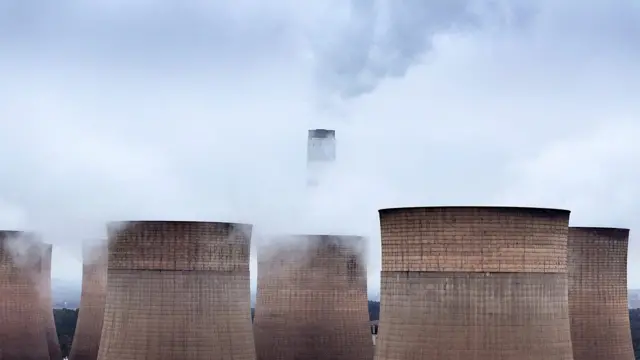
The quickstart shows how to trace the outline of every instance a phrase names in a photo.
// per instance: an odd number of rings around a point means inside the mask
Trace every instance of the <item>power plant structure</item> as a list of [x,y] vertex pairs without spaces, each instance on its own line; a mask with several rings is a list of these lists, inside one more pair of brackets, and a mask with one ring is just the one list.
[[249,251],[252,226],[243,224],[176,221],[134,221],[108,224],[109,251],[108,258],[107,293],[98,360],[132,360],[153,359],[178,360],[187,359],[228,360],[255,360],[255,348],[250,317]]
[[83,269],[82,288],[80,306],[74,338],[69,356],[69,360],[97,360],[103,324],[103,320],[106,298],[107,268],[107,260],[108,250],[106,241],[98,242],[85,242],[83,245]]
[[336,159],[336,143],[335,130],[319,129],[308,130],[307,153],[307,186],[312,187],[319,186],[329,169]]
[[42,245],[33,234],[16,231],[0,231],[0,360],[44,360],[49,359],[49,352],[47,344],[45,317],[42,310],[42,302],[38,289],[41,280],[42,260]]
[[254,330],[258,360],[372,360],[374,348],[372,342],[369,324],[366,266],[362,256],[366,249],[365,238],[356,236],[304,235],[295,235],[276,238],[266,246],[258,247],[258,272]]
[[58,339],[53,312],[51,281],[52,245],[48,244],[42,244],[42,262],[40,284],[39,289],[42,308],[45,324],[46,337],[49,356],[49,360],[62,360],[62,354]]
[[629,229],[610,228],[570,227],[568,238],[569,309],[574,360],[631,360],[635,359],[632,343],[628,310],[627,287],[627,258]]
[[407,359],[546,360],[573,360],[572,354],[567,291],[567,239],[569,210],[499,207],[424,207],[387,209],[380,210],[382,257],[380,327],[376,342],[375,360]]

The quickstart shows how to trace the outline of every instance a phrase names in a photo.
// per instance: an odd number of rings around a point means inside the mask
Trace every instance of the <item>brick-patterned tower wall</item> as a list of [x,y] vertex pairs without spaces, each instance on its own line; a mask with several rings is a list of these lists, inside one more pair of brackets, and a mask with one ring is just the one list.
[[267,246],[258,246],[258,285],[254,323],[254,330],[258,360],[371,360],[373,356],[373,346],[370,332],[367,296],[367,274],[365,262],[362,256],[365,252],[365,238],[353,236],[300,235],[278,238]]
[[462,359],[489,360],[572,360],[568,309],[566,264],[569,211],[546,209],[489,207],[435,207],[427,208],[386,209],[380,211],[382,255],[380,328],[376,342],[376,360],[404,359],[408,360],[429,359],[447,360]]
[[634,360],[627,305],[627,256],[629,229],[569,227],[568,243],[569,308],[574,360]]
[[251,226],[242,224],[168,221],[144,221],[140,222],[112,223],[108,227],[109,241],[107,293],[98,360],[188,359],[227,360],[256,360],[250,315],[249,255]]
[[42,265],[42,247],[32,234],[13,231],[0,231],[0,360],[46,360],[50,358],[46,339],[45,320],[38,290]]
[[98,356],[98,352],[103,324],[104,312],[106,299],[107,265],[108,250],[106,241],[100,241],[96,242],[85,242],[83,245],[83,273],[81,299],[79,313],[74,337],[69,357],[70,360],[96,360]]
[[42,264],[40,292],[40,296],[45,322],[45,329],[50,360],[62,360],[62,354],[58,339],[53,312],[51,281],[52,245],[48,244],[42,244]]

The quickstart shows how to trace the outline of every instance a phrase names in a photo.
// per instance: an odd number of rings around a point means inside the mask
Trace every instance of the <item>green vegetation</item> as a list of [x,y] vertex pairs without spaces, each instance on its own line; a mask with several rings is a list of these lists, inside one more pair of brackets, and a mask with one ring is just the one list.
[[629,312],[631,331],[633,347],[635,354],[635,359],[640,360],[640,309],[630,309]]
[[68,309],[53,309],[55,324],[59,341],[61,348],[63,357],[68,357],[70,351],[73,338],[75,331],[76,324],[79,310],[75,309]]
[[380,302],[374,301],[368,301],[368,305],[369,313],[370,320],[379,320],[380,304]]

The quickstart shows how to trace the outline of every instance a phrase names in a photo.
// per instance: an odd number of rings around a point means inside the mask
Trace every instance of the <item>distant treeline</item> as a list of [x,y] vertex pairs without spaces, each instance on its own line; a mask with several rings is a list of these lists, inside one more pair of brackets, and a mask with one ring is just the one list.
[[63,357],[68,357],[75,331],[78,314],[78,309],[54,309],[53,311],[58,338],[61,348]]
[[380,302],[374,301],[368,301],[368,305],[369,315],[370,320],[379,320],[380,306]]
[[640,309],[630,309],[629,312],[630,323],[632,339],[633,346],[636,360],[640,360]]
[[[59,340],[62,350],[63,356],[68,356],[71,346],[74,334],[78,314],[78,310],[72,309],[54,309],[54,316]],[[629,314],[633,347],[636,355],[636,359],[640,360],[640,309],[630,309]],[[372,320],[379,320],[380,303],[375,301],[369,301],[368,305],[370,318]],[[251,307],[251,316],[254,317],[254,309]]]

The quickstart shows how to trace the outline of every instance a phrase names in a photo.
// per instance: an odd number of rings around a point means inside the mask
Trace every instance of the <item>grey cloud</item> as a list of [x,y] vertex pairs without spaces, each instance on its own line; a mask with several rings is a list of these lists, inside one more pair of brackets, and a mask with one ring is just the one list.
[[[318,76],[320,84],[330,93],[338,93],[341,98],[352,98],[373,91],[381,80],[388,77],[403,77],[411,66],[419,64],[432,47],[432,38],[440,33],[462,32],[471,31],[480,27],[487,15],[498,15],[500,22],[504,22],[501,6],[488,2],[475,2],[471,0],[429,1],[398,0],[394,1],[380,0],[351,0],[350,5],[350,16],[342,31],[336,34],[328,46],[316,46],[316,55],[318,59]],[[522,9],[508,5],[510,23],[518,25],[526,18],[526,14]]]
[[173,1],[163,1],[153,6],[148,5],[136,7],[135,3],[114,5],[112,9],[101,1],[93,3],[71,0],[65,0],[54,3],[27,0],[23,2],[2,1],[3,8],[0,12],[0,49],[11,52],[23,52],[34,58],[46,56],[50,60],[109,64],[117,66],[161,67],[167,69],[183,68],[190,64],[233,63],[237,65],[248,64],[257,57],[272,57],[276,59],[289,51],[294,40],[290,20],[284,17],[269,13],[261,14],[256,9],[237,16],[227,2],[209,6]]
[[[0,157],[0,221],[4,227],[23,227],[41,232],[54,246],[54,277],[79,277],[81,268],[69,258],[80,254],[83,239],[103,237],[105,221],[145,219],[177,219],[254,222],[256,235],[281,232],[330,231],[368,236],[372,241],[370,293],[378,292],[379,250],[378,208],[409,205],[508,204],[569,207],[579,225],[620,225],[638,228],[637,174],[631,165],[638,162],[636,119],[640,78],[636,45],[631,41],[639,11],[624,2],[531,2],[513,10],[513,3],[475,1],[470,8],[434,9],[399,1],[393,11],[368,2],[355,3],[354,18],[342,17],[348,9],[336,4],[336,14],[317,11],[318,2],[299,7],[287,1],[274,2],[274,9],[262,12],[255,1],[228,2],[215,16],[210,8],[184,8],[177,16],[156,3],[100,13],[89,2],[68,1],[66,8],[45,10],[59,14],[50,18],[23,10],[32,23],[10,31],[3,22],[1,48],[16,50],[0,58],[0,151],[8,156]],[[305,190],[305,144],[308,127],[336,127],[339,159],[324,185],[312,192]],[[324,113],[314,108],[317,93],[358,94],[366,91],[368,96],[352,96]],[[143,29],[159,29],[175,37],[162,46],[147,40]],[[207,38],[209,30],[220,27],[225,35],[202,48],[182,39]],[[271,42],[258,43],[267,28],[285,29]],[[126,31],[109,32],[117,22],[119,28],[142,29],[128,44]],[[640,270],[630,263],[630,286],[640,285]],[[433,24],[423,23],[435,10],[451,13]],[[85,34],[44,24],[68,21],[68,29],[92,29]],[[631,256],[639,254],[632,230]],[[204,18],[223,19],[213,26]]]
[[[538,56],[544,52],[547,56],[565,58],[580,54],[584,56],[597,56],[599,52],[608,51],[638,56],[640,47],[635,39],[640,35],[640,26],[637,20],[640,15],[640,9],[632,2],[624,0],[604,3],[564,2],[560,4],[547,1],[489,1],[477,0],[431,1],[351,0],[350,5],[350,16],[341,30],[329,41],[316,43],[315,50],[318,65],[317,74],[318,81],[328,95],[337,95],[345,100],[372,92],[386,78],[403,77],[412,67],[429,60],[428,55],[433,47],[434,38],[440,35],[459,34],[463,36],[481,31],[491,33],[497,37],[512,36],[526,36],[533,42],[528,45],[538,49]],[[546,42],[551,37],[555,37],[554,42]]]

